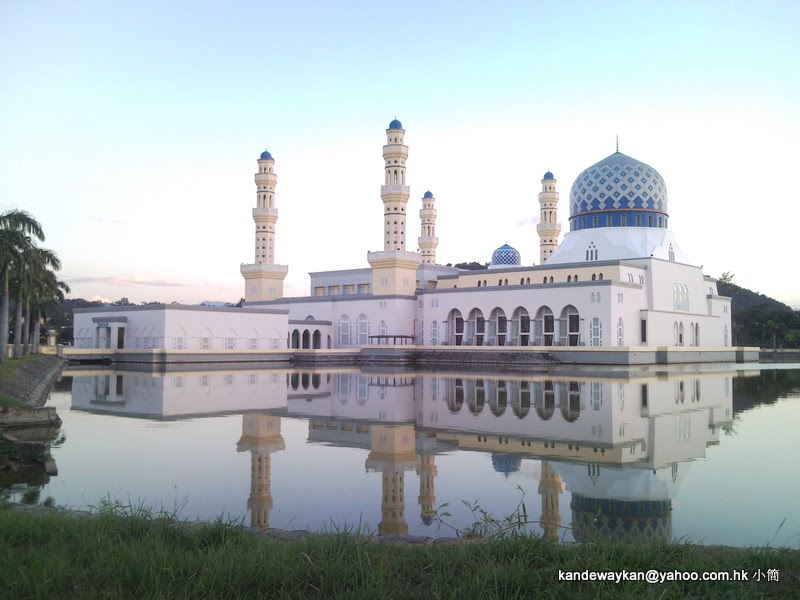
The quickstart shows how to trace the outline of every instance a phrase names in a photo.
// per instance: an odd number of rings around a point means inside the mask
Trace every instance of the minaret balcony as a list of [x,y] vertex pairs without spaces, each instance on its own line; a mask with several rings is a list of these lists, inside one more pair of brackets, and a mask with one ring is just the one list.
[[278,217],[278,209],[274,208],[258,208],[253,208],[252,213],[253,218],[257,220],[270,220],[275,221]]
[[395,194],[399,194],[407,196],[410,194],[410,186],[402,185],[381,185],[381,195]]

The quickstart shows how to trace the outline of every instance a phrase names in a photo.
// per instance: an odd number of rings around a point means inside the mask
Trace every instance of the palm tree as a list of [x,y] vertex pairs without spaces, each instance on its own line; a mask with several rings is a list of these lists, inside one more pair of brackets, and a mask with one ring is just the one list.
[[[17,254],[12,266],[17,293],[14,338],[14,357],[19,358],[27,351],[30,332],[29,303],[30,295],[36,281],[37,277],[41,277],[41,272],[50,268],[58,271],[62,265],[54,251],[30,245]],[[23,322],[25,322],[25,330],[23,330]],[[25,335],[23,347],[23,333]]]
[[31,312],[32,317],[30,320],[33,327],[31,338],[31,353],[38,353],[40,349],[40,340],[41,332],[40,327],[42,319],[46,319],[49,311],[59,311],[67,293],[71,291],[67,284],[58,280],[53,271],[46,269],[39,273],[30,298]]
[[41,226],[38,221],[25,211],[15,210],[11,210],[0,213],[0,362],[5,362],[8,358],[9,318],[9,277],[12,265],[21,250],[32,245],[31,236],[41,241],[45,239]]

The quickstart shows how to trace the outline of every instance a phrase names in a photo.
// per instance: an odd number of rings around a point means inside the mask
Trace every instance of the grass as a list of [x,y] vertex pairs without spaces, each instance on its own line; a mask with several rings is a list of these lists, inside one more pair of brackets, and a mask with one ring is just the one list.
[[[369,538],[348,534],[310,535],[287,540],[255,536],[230,523],[178,524],[172,514],[156,513],[140,508],[105,504],[95,517],[82,517],[59,512],[0,509],[0,598],[476,598],[577,598],[796,597],[800,582],[800,552],[793,550],[754,550],[681,545],[647,546],[594,544],[562,546],[534,537],[420,546],[376,542]],[[642,582],[559,581],[558,572],[588,570],[734,571],[743,569],[751,573],[779,569],[778,582],[675,582],[653,585]]]
[[0,377],[12,373],[20,365],[33,361],[42,356],[41,354],[28,354],[18,358],[10,358],[5,362],[0,364]]

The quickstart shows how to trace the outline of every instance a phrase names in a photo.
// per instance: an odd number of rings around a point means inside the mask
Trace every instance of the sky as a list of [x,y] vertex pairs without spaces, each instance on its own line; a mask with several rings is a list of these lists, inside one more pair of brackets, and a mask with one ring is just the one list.
[[307,295],[310,271],[367,267],[367,250],[382,250],[382,150],[389,121],[401,119],[409,148],[407,249],[416,250],[422,194],[430,189],[436,198],[437,262],[488,261],[494,249],[506,242],[520,250],[523,264],[538,263],[538,195],[545,170],[556,174],[562,235],[569,230],[569,189],[580,171],[614,152],[617,135],[620,151],[656,168],[668,184],[670,224],[684,253],[710,277],[732,272],[736,283],[800,308],[800,279],[796,275],[800,141],[800,2],[788,1],[682,1],[438,2],[74,1],[0,0],[0,210],[25,209],[43,223],[47,246],[59,253],[72,298],[193,303],[210,300],[235,302],[245,294],[239,264],[254,262],[255,161],[266,147],[276,159],[276,262],[289,265],[285,295]]

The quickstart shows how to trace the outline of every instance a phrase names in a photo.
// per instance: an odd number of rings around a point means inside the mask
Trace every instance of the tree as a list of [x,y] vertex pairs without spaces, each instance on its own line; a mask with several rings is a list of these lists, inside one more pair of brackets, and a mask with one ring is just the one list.
[[33,326],[33,331],[31,335],[31,352],[36,353],[40,352],[41,325],[43,318],[46,322],[48,312],[60,313],[60,308],[65,299],[64,294],[71,291],[67,284],[58,280],[53,271],[45,270],[40,272],[30,298],[31,319]]
[[718,282],[724,284],[732,284],[735,274],[729,271],[725,271],[718,279]]
[[11,210],[0,213],[0,363],[8,360],[9,319],[9,281],[11,269],[15,259],[24,248],[32,245],[31,236],[41,241],[45,239],[41,226],[28,212],[17,210]]
[[[18,358],[28,351],[31,331],[30,306],[30,298],[39,280],[44,277],[43,272],[51,268],[57,270],[62,266],[55,252],[51,250],[30,245],[17,254],[12,265],[16,294],[16,309],[14,339],[14,357]],[[23,331],[23,322],[25,326]]]

